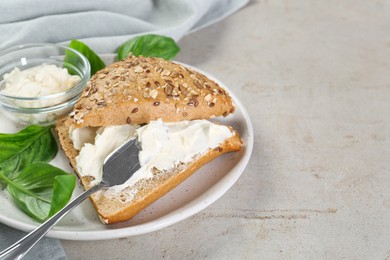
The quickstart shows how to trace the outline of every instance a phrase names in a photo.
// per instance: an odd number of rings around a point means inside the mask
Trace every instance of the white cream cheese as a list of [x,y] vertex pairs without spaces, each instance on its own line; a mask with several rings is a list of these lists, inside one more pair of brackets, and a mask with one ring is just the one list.
[[68,69],[57,67],[56,65],[42,64],[28,69],[22,70],[15,68],[9,73],[5,74],[3,77],[5,85],[4,89],[1,90],[5,94],[22,97],[35,97],[48,95],[66,91],[81,81],[80,77],[76,75],[70,75],[67,70]]
[[80,150],[86,143],[94,144],[94,141],[96,136],[97,128],[87,127],[83,127],[85,128],[80,128],[72,129],[74,128],[69,129],[69,134],[71,139],[73,143],[73,145],[76,150]]
[[[214,124],[206,120],[185,121],[174,123],[164,123],[160,120],[153,121],[137,130],[133,129],[128,125],[109,127],[104,128],[101,134],[95,138],[95,144],[86,143],[80,150],[80,155],[76,158],[79,173],[83,176],[91,175],[95,178],[94,184],[98,183],[101,179],[102,173],[102,165],[105,157],[131,137],[137,135],[141,145],[142,149],[139,155],[141,167],[128,181],[123,184],[110,188],[116,192],[120,192],[125,188],[133,185],[138,181],[142,179],[148,179],[153,177],[153,169],[156,168],[161,171],[169,171],[174,169],[178,164],[191,162],[195,157],[204,155],[209,150],[217,147],[234,134],[228,127],[221,125]],[[80,143],[74,140],[73,142]]]
[[[81,176],[92,176],[95,180],[90,184],[94,185],[98,184],[102,179],[102,167],[104,159],[112,152],[122,144],[131,138],[134,137],[135,133],[136,127],[131,125],[123,125],[121,126],[112,126],[100,128],[96,131],[96,136],[94,142],[94,144],[90,143],[85,143],[80,150],[79,155],[76,157],[77,169]],[[73,143],[79,144],[83,143],[85,140],[76,139],[82,135],[72,133],[71,136]]]
[[[14,68],[10,73],[4,74],[1,84],[2,89],[0,93],[7,95],[24,98],[38,98],[33,100],[15,99],[8,103],[11,105],[22,108],[44,108],[58,105],[68,100],[72,97],[66,94],[57,97],[43,98],[39,98],[39,97],[62,92],[71,88],[80,82],[81,78],[76,75],[70,75],[66,69],[55,65],[41,64],[41,65],[22,70],[18,68]],[[14,112],[12,115],[23,122],[31,124],[37,124],[51,122],[60,115],[67,113],[70,109],[70,107],[63,107],[51,112],[21,113]]]
[[139,154],[139,159],[141,167],[144,165],[158,154],[169,140],[169,128],[163,124],[161,120],[156,121],[152,121],[147,126],[142,127],[137,130],[138,140],[142,147],[142,149]]

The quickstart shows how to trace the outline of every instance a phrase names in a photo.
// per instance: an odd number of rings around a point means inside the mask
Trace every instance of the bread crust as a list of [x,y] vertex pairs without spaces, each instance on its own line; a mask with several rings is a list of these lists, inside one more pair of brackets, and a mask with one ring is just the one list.
[[220,116],[226,116],[236,110],[228,93],[215,82],[203,75],[191,69],[179,64],[159,58],[130,56],[125,60],[111,64],[94,75],[90,80],[70,116],[77,127],[92,126],[102,126],[126,124],[143,124],[154,120],[161,119],[165,122],[173,122],[182,120],[205,119]]

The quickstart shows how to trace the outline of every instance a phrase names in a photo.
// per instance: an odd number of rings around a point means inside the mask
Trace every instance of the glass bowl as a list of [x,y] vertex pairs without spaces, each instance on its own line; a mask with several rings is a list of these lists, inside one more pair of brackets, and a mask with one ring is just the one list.
[[[0,52],[0,107],[5,114],[14,121],[24,124],[36,124],[41,125],[52,124],[59,117],[70,111],[79,97],[90,77],[90,65],[88,61],[82,54],[75,50],[64,46],[43,43],[45,44],[29,44],[17,46]],[[76,75],[80,77],[80,81],[69,89],[47,95],[29,96],[18,93],[18,95],[12,95],[5,93],[6,83],[3,76],[17,68],[21,71],[41,65],[41,64],[54,65],[58,67],[67,69],[69,75]]]

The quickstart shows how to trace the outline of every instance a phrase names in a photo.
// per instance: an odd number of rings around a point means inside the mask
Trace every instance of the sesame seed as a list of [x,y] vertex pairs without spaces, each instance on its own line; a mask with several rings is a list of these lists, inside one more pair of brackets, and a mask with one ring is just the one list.
[[163,76],[168,76],[172,73],[168,70],[164,69],[161,74]]
[[134,72],[138,73],[143,72],[143,68],[139,66],[137,66],[134,68]]
[[158,93],[159,92],[155,89],[154,89],[150,91],[149,95],[154,99],[157,97]]

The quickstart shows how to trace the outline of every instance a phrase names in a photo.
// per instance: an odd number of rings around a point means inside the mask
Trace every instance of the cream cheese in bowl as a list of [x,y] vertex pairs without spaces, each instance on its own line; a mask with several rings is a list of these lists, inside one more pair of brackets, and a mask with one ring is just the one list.
[[27,124],[40,124],[42,125],[54,123],[57,118],[69,112],[78,99],[86,84],[90,77],[90,65],[88,61],[82,54],[75,50],[64,46],[52,44],[28,44],[13,47],[0,52],[0,107],[5,115],[18,123]]
[[[9,73],[4,74],[3,79],[3,83],[5,86],[1,91],[3,94],[22,97],[36,97],[59,93],[67,90],[78,84],[81,80],[80,76],[76,75],[70,75],[66,68],[61,68],[53,64],[43,64],[23,70],[21,70],[17,67],[15,68]],[[58,104],[65,99],[60,97],[56,99],[42,100],[16,100],[15,104],[19,106],[32,108],[41,107],[46,107]]]
[[16,67],[10,73],[6,73],[3,77],[5,84],[5,88],[1,91],[7,94],[18,96],[31,97],[42,96],[56,93],[64,91],[76,85],[82,79],[77,75],[70,75],[66,69],[58,67],[53,64],[42,64],[25,70],[21,70]]

